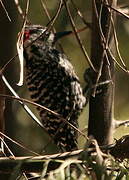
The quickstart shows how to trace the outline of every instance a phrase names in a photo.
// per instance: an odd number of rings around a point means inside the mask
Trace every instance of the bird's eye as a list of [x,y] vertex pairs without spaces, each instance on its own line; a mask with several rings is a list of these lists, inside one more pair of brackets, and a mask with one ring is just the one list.
[[24,42],[29,39],[30,35],[30,31],[25,31],[24,34]]

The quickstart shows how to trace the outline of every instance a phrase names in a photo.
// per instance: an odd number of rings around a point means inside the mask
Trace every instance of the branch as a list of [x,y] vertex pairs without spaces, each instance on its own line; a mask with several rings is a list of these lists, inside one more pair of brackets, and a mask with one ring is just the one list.
[[[81,155],[84,154],[88,154],[89,157],[91,153],[96,152],[97,154],[97,150],[95,146],[94,148],[88,148],[85,150],[83,150],[83,149],[70,152],[60,153],[51,155],[37,156],[33,157],[35,156],[16,157],[12,159],[10,156],[10,158],[6,157],[0,157],[0,172],[3,173],[11,173],[19,164],[20,171],[25,172],[42,172],[43,168],[43,166],[46,162],[50,162],[49,163],[47,171],[48,172],[51,170],[53,170],[60,166],[63,161],[69,159],[67,158],[71,158],[75,161],[71,161],[71,163],[81,163],[82,165],[82,161],[80,160],[78,161],[77,159],[81,157],[86,157]],[[129,148],[128,150],[129,144],[129,135],[125,135],[127,136],[124,136],[118,140],[113,144],[103,146],[99,146],[100,150],[105,151],[109,150],[107,151],[113,156],[122,160],[126,158],[129,158]],[[103,154],[104,157],[109,157],[107,156],[109,155],[106,156]]]
[[63,0],[66,10],[68,14],[69,19],[74,32],[76,38],[82,52],[84,56],[91,68],[95,71],[96,71],[96,70],[88,55],[88,54],[83,44],[82,43],[81,39],[78,33],[77,34],[77,29],[73,19],[68,5],[66,1],[67,0]]
[[[27,105],[25,105],[22,101],[18,101],[22,106],[24,109],[33,120],[42,128],[44,128],[42,124],[38,119],[32,112]],[[2,75],[2,79],[5,84],[7,87],[15,97],[20,99],[19,95],[18,95],[8,82],[4,75]]]

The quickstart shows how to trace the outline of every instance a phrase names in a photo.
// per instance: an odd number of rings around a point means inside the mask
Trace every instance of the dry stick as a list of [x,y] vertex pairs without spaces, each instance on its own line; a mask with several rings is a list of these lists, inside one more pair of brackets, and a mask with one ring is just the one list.
[[23,19],[24,21],[23,20],[23,24],[24,26],[24,22],[28,22],[27,16],[28,14],[29,8],[30,0],[27,0],[26,5],[25,14]]
[[[102,42],[105,44],[105,49],[106,49],[106,57],[108,52],[109,54],[113,60],[117,64],[118,67],[125,72],[128,73],[127,67],[123,64],[123,66],[116,59],[112,53],[112,51],[111,51],[110,47],[108,46],[108,44],[106,44],[105,37],[103,36],[102,31],[100,31],[101,33]],[[100,26],[99,26],[100,27]],[[101,29],[100,30],[101,30]],[[123,67],[124,66],[124,67]]]
[[23,25],[22,26],[21,31],[18,35],[20,36],[18,36],[17,45],[17,50],[19,58],[20,68],[20,78],[18,83],[17,84],[18,86],[22,86],[23,84],[24,74],[23,76],[24,72],[24,65],[23,50],[24,52],[23,48],[23,44],[24,32],[27,20],[27,16],[29,8],[29,2],[31,1],[27,0],[25,14],[23,21]]
[[116,48],[116,51],[120,60],[122,64],[122,65],[119,63],[113,55],[112,52],[108,46],[107,47],[106,49],[107,51],[110,55],[113,60],[117,65],[120,69],[127,73],[129,73],[129,72],[121,56],[119,49],[117,37],[115,29],[115,26],[112,18],[111,16],[111,21],[113,29],[114,40]]
[[109,4],[103,3],[104,6],[109,7],[109,8],[123,16],[129,20],[129,16],[115,8],[115,7],[110,6]]
[[[41,4],[47,17],[48,17],[48,19],[50,22],[52,18],[51,17],[49,13],[45,4],[42,0],[40,0],[41,2]],[[59,41],[57,42],[62,52],[64,53],[63,47],[62,46],[60,42]],[[53,33],[56,33],[56,30],[53,25],[52,29]],[[60,10],[62,9],[63,5],[61,5],[61,9]]]
[[[104,56],[106,52],[105,49],[103,52],[101,61],[100,66],[96,80],[95,85],[95,87],[93,91],[93,97],[95,97],[96,89],[97,89],[97,85],[101,76],[101,74],[103,66],[103,62]],[[95,14],[96,12],[96,16],[98,20],[100,29],[101,30],[101,34],[103,35],[104,38],[103,32],[102,34],[101,23],[101,19],[97,12],[96,7],[94,7],[96,11]],[[102,11],[102,6],[101,8],[100,15]],[[94,4],[95,6],[95,3]]]
[[1,131],[0,134],[13,143],[25,150],[33,154],[33,155],[40,156],[41,156],[41,155],[29,149],[20,143],[17,142],[3,133]]
[[11,22],[11,19],[8,13],[8,12],[5,7],[2,1],[3,0],[0,0],[0,2],[4,10],[9,21]]
[[[127,68],[125,64],[123,59],[122,58],[121,54],[120,53],[118,40],[115,27],[114,22],[112,16],[111,19],[113,30],[114,37],[116,50],[118,56],[120,60],[120,61],[124,67],[126,70]],[[127,69],[127,71],[128,71],[128,70]]]
[[[8,174],[12,173],[17,166],[17,165],[21,164],[20,169],[22,172],[32,173],[33,172],[38,173],[38,174],[43,172],[43,166],[47,167],[46,166],[46,162],[50,163],[49,164],[49,167],[48,167],[46,175],[48,175],[50,174],[51,179],[56,179],[52,177],[56,177],[57,176],[52,176],[51,172],[52,171],[53,171],[52,173],[56,173],[61,172],[60,169],[53,168],[52,165],[54,166],[54,165],[58,168],[64,162],[66,168],[67,164],[64,161],[66,160],[68,162],[67,158],[73,157],[71,156],[65,156],[60,160],[53,158],[50,161],[45,159],[42,160],[38,159],[38,161],[35,157],[35,159],[31,159],[31,157],[25,158],[27,157],[20,157],[16,158],[16,160],[11,159],[4,157],[6,158],[1,158],[0,156],[0,172],[3,174]],[[118,173],[122,172],[121,169],[122,171],[121,167],[116,167],[109,165],[106,168],[107,171],[111,171],[111,173],[115,171]],[[77,166],[78,167],[79,164],[82,168],[83,161],[81,160],[80,160],[73,159],[69,161],[69,164],[74,164],[74,168],[76,164]],[[35,179],[41,179],[41,175],[36,175],[36,176],[32,178],[26,179],[24,180],[29,180],[34,178]],[[89,167],[85,167],[88,168],[83,170],[85,171],[86,170],[89,172],[93,172],[93,168]],[[76,157],[78,155],[80,155],[80,153],[76,153]],[[127,168],[126,166],[126,171],[129,170],[128,166]],[[94,163],[94,161],[91,162]],[[45,179],[44,177],[43,179]]]
[[81,19],[84,24],[89,28],[92,29],[92,27],[91,23],[86,22],[86,21],[78,7],[76,6],[73,0],[71,0],[71,4],[72,3],[74,8]]
[[[25,110],[29,115],[40,127],[44,129],[43,125],[42,124],[38,119],[32,112],[28,107],[29,106],[25,105],[22,101],[19,101],[19,102],[23,107]],[[2,80],[3,80],[5,84],[15,97],[20,98],[18,95],[10,85],[6,79],[4,75],[2,75]]]
[[[11,170],[12,172],[12,168],[17,167],[15,166],[19,163],[21,163],[21,170],[24,172],[32,172],[32,168],[33,170],[33,172],[41,172],[43,168],[43,164],[49,161],[49,162],[53,163],[53,168],[54,167],[55,167],[54,165],[60,165],[60,163],[65,162],[63,161],[69,158],[75,157],[76,158],[72,161],[70,161],[70,165],[72,163],[83,163],[82,160],[86,160],[83,158],[83,154],[93,153],[95,152],[103,158],[103,157],[107,157],[107,155],[102,153],[101,151],[100,150],[105,150],[110,150],[113,156],[120,158],[125,158],[129,157],[128,152],[124,147],[126,146],[127,148],[129,140],[129,136],[125,136],[116,141],[116,143],[108,145],[100,146],[96,145],[94,140],[91,139],[88,143],[84,151],[83,149],[70,152],[60,153],[51,155],[37,156],[15,157],[15,159],[11,159],[6,157],[1,157],[0,160],[0,171],[3,172],[3,173],[8,171],[9,174]],[[93,142],[95,147],[91,148],[89,148],[89,145]],[[123,155],[119,155],[122,153],[118,153],[118,150],[120,150],[120,152],[123,152]],[[101,149],[99,150],[98,147],[99,148]],[[77,159],[78,157],[79,159],[79,160]],[[50,166],[49,169],[51,169]],[[111,170],[110,168],[109,170]],[[124,154],[125,153],[127,154]]]
[[61,11],[63,4],[63,0],[60,0],[60,3],[56,13],[51,20],[47,25],[47,26],[51,26],[49,28],[49,31],[53,26]]
[[[23,172],[23,177],[26,179],[24,180],[28,180],[28,179],[27,175]],[[22,179],[22,173],[20,178],[19,176],[19,179]],[[32,179],[34,178],[29,178],[29,180],[32,180],[30,179],[34,180]],[[36,175],[36,177],[37,177],[37,176]],[[38,177],[39,177],[39,176],[38,175]]]
[[85,49],[85,48],[82,43],[80,37],[77,33],[77,29],[73,20],[69,7],[65,0],[63,0],[65,7],[69,17],[71,25],[72,25],[73,30],[75,34],[75,36],[82,51],[88,63],[95,72],[96,72],[96,70],[91,61]]
[[121,121],[123,120],[118,120],[114,119],[114,125],[115,127],[113,128],[118,128],[122,126],[124,126],[129,127],[129,119],[127,120]]
[[[49,155],[39,155],[38,153],[38,156],[33,156],[17,157],[14,159],[19,160],[23,160],[27,159],[38,160],[44,160],[53,159],[60,158],[58,159],[63,159],[63,157],[66,158],[64,157],[68,158],[70,156],[74,156],[78,155],[82,152],[85,152],[86,151],[91,153],[96,151],[96,148],[94,147],[89,147],[89,146],[85,148],[85,151],[84,149],[76,150],[75,150],[71,152],[66,152],[60,153]],[[98,147],[102,150],[109,150],[115,147],[116,143],[114,143],[112,144],[100,146]],[[3,134],[6,138],[18,145],[20,144],[15,141],[11,139],[5,135]],[[4,157],[0,158],[1,159],[9,159],[7,158],[2,158]],[[20,146],[22,146],[21,143]],[[66,157],[67,155],[68,157]],[[23,147],[24,149],[24,146]]]
[[[2,138],[0,138],[7,150],[10,154],[12,157],[13,158],[15,159],[15,157],[13,153],[5,142]],[[6,157],[5,153],[4,154]],[[2,134],[3,136],[3,133]]]
[[129,72],[126,67],[126,70],[116,59],[112,53],[111,49],[108,47],[106,48],[108,49],[106,49],[109,54],[118,67],[124,72],[129,73]]
[[[28,106],[23,103],[22,101],[18,101],[23,107],[24,109],[27,113],[40,127],[47,133],[48,133],[44,127],[43,125],[38,119],[32,112],[28,107]],[[4,76],[3,74],[2,77],[2,78],[5,84],[15,97],[20,98],[18,95],[10,85]],[[52,140],[52,138],[44,147],[43,149],[45,149],[49,144]]]
[[[21,9],[20,4],[18,0],[14,0],[14,2],[16,5],[18,11],[23,20],[24,20],[25,18],[28,23],[28,19],[26,18],[27,14],[28,9],[27,11],[28,8],[26,7],[29,5],[26,5],[25,15],[23,12],[22,7]],[[27,1],[27,4],[29,4],[29,1]]]
[[[1,99],[0,97],[0,131],[4,132],[5,128],[5,119],[4,115],[5,105],[5,98],[3,98]],[[1,76],[0,78],[0,93],[4,94],[5,93],[5,89],[4,84],[2,81]],[[4,153],[4,146],[2,141],[0,141],[0,153]],[[4,138],[1,134],[0,137],[0,138]]]
[[[51,20],[50,14],[49,13],[45,4],[42,0],[40,0],[41,2],[41,4],[45,12],[47,17],[48,17],[49,21]],[[54,27],[53,30],[55,31]]]
[[[113,30],[114,40],[117,54],[120,60],[120,62],[121,62],[123,66],[123,67],[121,66],[118,62],[117,63],[115,59],[115,63],[116,62],[119,67],[123,70],[123,69],[124,66],[124,71],[127,72],[128,72],[128,70],[124,62],[124,60],[123,60],[119,50],[119,48],[117,36],[114,23],[112,16],[111,17],[111,21]],[[105,5],[105,4],[104,3],[104,5]],[[112,8],[112,10],[113,10],[113,9]],[[114,58],[113,57],[113,59],[114,59]]]
[[[63,159],[64,156],[64,159],[67,155],[68,156],[67,158],[70,156],[74,156],[78,155],[82,152],[84,151],[84,152],[86,151],[82,149],[78,149],[80,150],[76,150],[71,152],[66,152],[60,153],[49,155],[45,155],[31,156],[17,157],[14,159],[19,160],[31,159],[34,160],[44,160],[53,159],[60,158],[58,159]],[[106,150],[110,149],[115,146],[115,143],[113,144],[102,146],[98,146],[101,148],[99,149]],[[87,152],[94,152],[95,150],[95,148],[89,148],[88,147]],[[0,160],[3,159],[10,159],[8,158],[2,158],[4,157],[0,158]]]
[[24,14],[21,7],[20,6],[19,1],[18,0],[14,0],[14,2],[20,15],[22,18],[23,20],[24,18]]
[[[4,135],[4,137],[12,142],[25,150],[26,150],[31,153],[35,155],[36,155],[36,157],[28,156],[24,158],[25,157],[21,157],[20,159],[22,160],[27,159],[36,159],[34,160],[38,159],[36,160],[45,159],[61,158],[67,156],[73,156],[81,153],[83,150],[78,150],[70,152],[60,153],[52,155],[45,155],[43,156],[31,150],[17,142],[11,138],[7,136],[1,132],[0,133],[3,137]],[[100,147],[104,150],[105,150],[109,149],[115,145],[116,144],[111,144],[107,146],[104,146]],[[92,148],[88,149],[88,153],[89,152],[95,151],[95,148]],[[18,159],[20,158],[15,157],[13,158],[17,160]],[[12,154],[12,156],[11,159],[13,156]]]
[[[116,48],[118,55],[119,58],[122,64],[122,65],[119,63],[113,55],[109,47],[107,46],[109,45],[104,46],[108,48],[106,48],[107,51],[110,55],[114,61],[118,66],[119,68],[123,70],[123,71],[127,73],[128,71],[126,66],[125,65],[124,61],[123,61],[119,52],[118,44],[117,41],[118,43],[117,38],[115,31],[115,27],[112,21],[113,21],[112,16],[111,19],[112,24],[113,28],[113,31],[114,37]],[[102,39],[105,44],[105,38],[102,34],[101,32],[101,34],[103,38],[104,39]]]

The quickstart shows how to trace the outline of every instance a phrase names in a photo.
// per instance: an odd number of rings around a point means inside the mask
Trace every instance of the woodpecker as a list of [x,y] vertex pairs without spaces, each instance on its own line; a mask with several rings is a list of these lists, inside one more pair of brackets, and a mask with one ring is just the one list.
[[[25,64],[26,78],[28,89],[34,102],[44,106],[55,112],[59,114],[69,122],[73,125],[78,128],[78,122],[77,120],[82,110],[85,105],[86,101],[85,97],[83,95],[79,80],[76,74],[72,65],[65,54],[57,50],[55,46],[56,41],[71,32],[69,31],[54,33],[45,29],[47,28],[40,25],[29,25],[25,27],[24,38],[24,54]],[[66,123],[62,121],[62,119],[57,117],[51,113],[44,110],[40,108],[37,108],[38,110],[44,127],[57,146],[62,151],[71,151],[77,149],[77,131],[72,127]]]

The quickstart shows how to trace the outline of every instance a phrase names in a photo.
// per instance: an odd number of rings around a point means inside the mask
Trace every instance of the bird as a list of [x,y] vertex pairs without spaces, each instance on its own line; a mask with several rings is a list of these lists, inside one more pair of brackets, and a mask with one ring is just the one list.
[[[56,42],[61,38],[71,33],[71,31],[67,31],[54,33],[50,30],[48,31],[46,27],[39,25],[34,24],[32,25],[26,25],[24,33],[24,50],[25,68],[26,80],[28,89],[31,97],[33,101],[59,114],[63,118],[70,123],[75,127],[78,128],[78,118],[86,103],[86,99],[83,94],[79,79],[75,72],[73,66],[67,56],[61,51],[56,47]],[[77,130],[72,127],[67,123],[63,122],[62,119],[56,116],[52,113],[40,108],[37,108],[43,125],[45,129],[56,145],[60,151],[72,151],[78,149],[77,140],[78,134]]]

